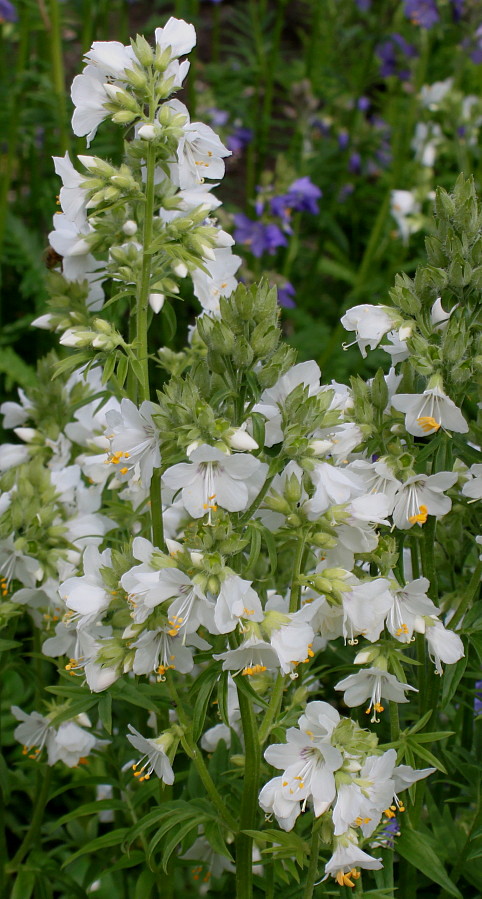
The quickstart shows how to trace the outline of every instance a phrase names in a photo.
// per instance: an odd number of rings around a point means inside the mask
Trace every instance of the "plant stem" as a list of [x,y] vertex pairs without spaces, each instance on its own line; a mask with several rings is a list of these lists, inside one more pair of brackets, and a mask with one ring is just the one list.
[[63,59],[61,27],[61,15],[58,0],[49,0],[50,26],[49,42],[50,46],[52,80],[58,113],[58,118],[61,153],[68,151],[70,144],[69,132],[67,128],[67,116],[65,82]]
[[[148,142],[146,157],[147,170],[146,181],[146,197],[143,236],[143,259],[140,286],[137,298],[136,317],[136,345],[141,375],[139,380],[141,399],[147,402],[150,398],[148,351],[148,307],[150,287],[152,257],[150,250],[152,239],[155,192],[155,149],[152,144]],[[162,519],[162,502],[160,472],[156,471],[152,479],[150,491],[152,538],[153,543],[160,548],[164,548],[163,524]],[[151,121],[154,117],[154,104],[151,104],[150,115]]]
[[225,805],[210,775],[203,758],[196,744],[192,738],[192,727],[183,707],[175,685],[173,677],[169,676],[168,679],[169,690],[177,711],[179,719],[185,730],[184,735],[184,741],[208,795],[226,825],[235,833],[238,828],[238,824]]
[[293,568],[292,583],[290,597],[289,612],[292,613],[298,611],[299,601],[301,593],[301,586],[298,581],[302,566],[302,563],[305,546],[304,540],[301,537],[298,541]]
[[306,876],[305,886],[302,899],[312,899],[316,879],[318,871],[318,857],[320,837],[320,833],[319,833],[322,821],[321,815],[313,824],[310,853],[310,858],[307,875]]
[[274,474],[267,478],[263,486],[253,502],[240,518],[239,521],[239,525],[245,524],[251,519],[254,512],[256,511],[270,487],[275,476]]
[[450,621],[450,626],[453,630],[462,618],[469,607],[471,602],[475,597],[480,587],[482,572],[482,562],[479,561],[473,573],[467,588],[461,599],[460,603]]
[[283,674],[279,673],[275,682],[269,704],[269,708],[265,712],[263,720],[259,729],[258,738],[261,747],[269,736],[271,727],[278,713],[282,699],[285,679]]
[[255,827],[258,811],[259,772],[260,762],[260,748],[258,739],[256,718],[252,704],[251,699],[238,689],[238,697],[242,723],[245,746],[245,765],[240,814],[240,825],[236,840],[236,899],[252,899],[252,854],[253,838],[242,832]]
[[48,799],[52,770],[47,766],[44,776],[39,778],[41,782],[40,787],[37,793],[32,813],[30,826],[24,838],[22,843],[14,857],[8,866],[8,871],[11,873],[17,870],[31,846],[35,840],[42,820],[44,809]]

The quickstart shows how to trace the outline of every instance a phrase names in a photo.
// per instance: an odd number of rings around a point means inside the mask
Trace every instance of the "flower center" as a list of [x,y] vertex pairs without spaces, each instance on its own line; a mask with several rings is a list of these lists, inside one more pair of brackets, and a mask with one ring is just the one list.
[[433,417],[429,416],[423,416],[416,419],[419,424],[422,430],[427,433],[433,430],[437,431],[441,426]]
[[423,504],[419,506],[419,513],[408,517],[408,521],[412,524],[417,523],[422,524],[426,523],[428,515],[428,508]]
[[360,872],[355,869],[353,869],[346,873],[341,869],[337,873],[335,878],[337,883],[341,886],[348,886],[352,888],[355,886],[354,880],[357,880],[360,876]]

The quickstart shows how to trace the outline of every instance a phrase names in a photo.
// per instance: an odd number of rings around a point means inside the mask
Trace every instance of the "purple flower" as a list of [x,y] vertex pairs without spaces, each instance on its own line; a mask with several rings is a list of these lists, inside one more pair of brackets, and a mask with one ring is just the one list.
[[394,849],[395,838],[400,835],[400,826],[395,816],[386,822],[378,837],[379,843],[390,849]]
[[362,96],[358,98],[357,103],[357,108],[363,111],[367,111],[370,107],[371,103],[368,97]]
[[16,22],[18,19],[18,14],[16,9],[14,5],[8,0],[0,0],[0,23],[5,22]]
[[228,136],[225,142],[228,149],[234,154],[239,153],[243,148],[249,144],[253,137],[253,133],[251,129],[240,126],[235,128],[232,134]]
[[234,216],[235,227],[234,238],[236,242],[248,246],[251,252],[255,257],[259,258],[265,253],[273,255],[278,247],[287,245],[287,239],[279,227],[274,223],[265,224],[251,220],[244,213],[239,213]]
[[348,132],[347,132],[343,130],[339,132],[338,138],[338,142],[340,149],[344,150],[348,147],[349,141],[349,137]]
[[361,172],[361,162],[362,162],[360,154],[357,152],[353,152],[350,156],[348,164],[348,169],[350,172],[355,174]]
[[470,53],[470,57],[475,64],[482,64],[482,25],[480,25],[475,32],[472,38],[466,38],[462,43],[463,49]]
[[371,5],[371,0],[355,0],[355,3],[358,8],[361,12],[366,12],[370,9]]
[[438,22],[440,18],[437,6],[436,0],[404,0],[404,8],[405,15],[409,18],[411,22],[425,29],[429,29]]
[[278,288],[278,302],[281,307],[288,308],[292,308],[296,307],[296,303],[294,302],[293,298],[296,292],[293,286],[290,282],[286,281],[284,285]]
[[482,681],[476,681],[475,684],[476,691],[474,697],[474,713],[477,715],[482,714]]
[[211,107],[206,110],[206,112],[212,124],[216,128],[222,127],[227,124],[229,117],[229,113],[226,111],[215,107]]
[[460,21],[463,15],[464,11],[464,0],[451,0],[452,6],[453,17],[456,22]]
[[380,73],[381,77],[397,76],[402,80],[407,80],[410,76],[410,69],[403,68],[403,64],[409,59],[416,57],[418,54],[416,48],[410,44],[399,33],[392,33],[387,40],[377,46],[376,53],[380,60]]

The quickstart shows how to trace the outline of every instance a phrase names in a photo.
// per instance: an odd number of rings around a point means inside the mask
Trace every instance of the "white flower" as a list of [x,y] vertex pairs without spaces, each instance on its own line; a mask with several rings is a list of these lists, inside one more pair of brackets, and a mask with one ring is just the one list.
[[350,308],[341,318],[341,323],[347,331],[356,331],[356,338],[362,357],[366,357],[366,347],[373,349],[378,346],[382,337],[399,323],[400,317],[396,310],[382,305],[378,306],[368,304],[364,304]]
[[219,313],[220,297],[228,297],[236,288],[238,283],[234,275],[241,263],[241,258],[233,253],[229,247],[214,250],[215,260],[205,262],[206,272],[198,268],[191,271],[194,293],[206,312],[215,314]]
[[344,701],[347,706],[354,707],[362,704],[365,700],[371,699],[366,714],[373,710],[372,722],[378,722],[376,715],[384,709],[380,702],[381,698],[400,703],[404,703],[409,701],[405,696],[405,691],[409,690],[417,692],[415,688],[407,684],[400,683],[394,675],[375,667],[371,667],[350,675],[335,685],[335,689],[344,691]]
[[441,427],[446,430],[464,433],[468,432],[468,425],[460,410],[438,385],[426,390],[421,394],[398,394],[392,397],[392,406],[405,414],[405,427],[409,434],[421,437],[435,433]]
[[233,631],[242,619],[252,622],[259,622],[263,620],[263,611],[259,597],[249,581],[242,578],[236,574],[231,574],[223,581],[216,602],[214,614],[214,622],[219,633],[227,633]]
[[101,613],[107,609],[113,597],[105,585],[101,572],[101,568],[110,566],[111,558],[109,549],[100,554],[95,546],[88,546],[85,550],[83,558],[84,574],[83,576],[69,578],[60,584],[59,592],[67,607],[76,614],[72,616],[77,622],[78,628],[84,628],[95,622]]
[[158,409],[157,405],[145,400],[138,409],[131,400],[124,398],[121,402],[120,412],[113,410],[106,412],[107,424],[111,431],[109,438],[111,442],[111,455],[107,461],[118,467],[118,471],[121,475],[132,473],[140,477],[142,486],[149,487],[154,468],[158,468],[161,463],[159,444],[159,433],[152,416]]
[[[184,674],[191,671],[194,664],[191,650],[185,645],[181,637],[170,635],[171,628],[168,624],[166,628],[153,631],[144,631],[141,635],[132,645],[135,650],[135,655],[133,665],[134,674],[146,674],[157,673],[160,679],[164,679],[166,671],[175,669]],[[195,641],[196,635],[189,635],[190,642]],[[205,641],[202,641],[205,647],[209,645]]]
[[440,472],[434,475],[428,476],[420,474],[408,478],[397,492],[392,516],[395,526],[400,529],[409,529],[415,524],[421,526],[426,522],[428,514],[440,517],[449,512],[452,506],[452,500],[444,495],[444,491],[453,486],[457,479],[457,473],[451,472]]
[[385,577],[359,583],[354,575],[350,575],[347,581],[346,591],[342,591],[343,614],[343,636],[351,642],[357,642],[354,638],[362,633],[368,641],[373,642],[377,640],[384,625],[385,617],[392,604],[392,599],[389,589],[390,583]]
[[395,790],[395,783],[392,777],[397,755],[395,749],[391,749],[379,756],[368,756],[365,761],[360,771],[355,773],[351,783],[342,782],[337,788],[337,798],[333,810],[334,834],[338,836],[344,833],[352,826],[360,826],[365,837],[369,837],[378,825],[383,811],[389,807],[392,801]]
[[311,520],[315,519],[326,511],[333,505],[338,505],[346,503],[365,492],[364,486],[360,477],[355,473],[346,469],[339,468],[327,462],[317,462],[310,476],[315,488],[315,492],[313,496],[305,506],[308,516]]
[[286,798],[282,788],[283,777],[277,776],[266,783],[259,793],[259,804],[268,817],[274,814],[280,827],[286,831],[290,831],[294,826],[297,818],[301,811],[301,802],[299,798]]
[[89,146],[96,133],[98,127],[109,114],[106,104],[110,101],[105,87],[106,75],[94,65],[87,65],[81,74],[74,77],[71,90],[71,97],[75,108],[72,118],[72,130],[76,136],[86,136],[87,147]]
[[[382,458],[373,463],[363,459],[356,460],[350,464],[349,469],[363,479],[364,489],[367,493],[374,495],[383,494],[386,498],[388,502],[388,510],[387,514],[391,514],[395,500],[396,492],[402,487],[402,483],[396,478],[387,463]],[[363,504],[364,499],[364,495],[352,502],[351,507],[353,509],[354,503]],[[358,508],[357,504],[354,508]]]
[[393,636],[402,643],[410,643],[414,630],[422,632],[426,629],[423,620],[423,616],[434,616],[439,611],[430,598],[425,595],[430,585],[429,581],[423,577],[415,580],[397,589],[392,589],[393,604],[387,616],[386,627]]
[[356,839],[356,835],[352,830],[347,833],[334,839],[335,851],[325,866],[325,877],[332,875],[340,886],[354,887],[354,881],[361,875],[356,871],[357,866],[371,870],[376,870],[382,868],[382,859],[373,858],[359,848]]
[[291,726],[286,732],[287,742],[283,744],[272,744],[264,752],[265,760],[274,767],[284,771],[278,789],[281,797],[289,802],[296,801],[302,802],[301,809],[305,808],[308,799],[312,800],[314,813],[317,818],[325,812],[335,798],[336,792],[334,773],[343,764],[343,757],[339,750],[332,746],[328,739],[313,740],[313,737]]
[[127,80],[125,74],[125,69],[131,69],[136,60],[134,52],[130,46],[125,46],[119,42],[115,41],[97,41],[92,44],[90,50],[84,54],[89,66],[94,65],[105,75],[120,79]]
[[391,190],[391,214],[395,218],[400,234],[404,243],[407,243],[410,235],[419,229],[420,225],[417,220],[421,210],[421,206],[411,191],[403,190]]
[[397,794],[408,788],[418,781],[428,776],[436,771],[436,768],[418,769],[414,769],[408,765],[401,765],[394,768],[392,775],[394,782],[395,794]]
[[42,569],[36,559],[30,556],[25,554],[19,550],[17,544],[19,542],[14,540],[14,535],[9,536],[0,541],[0,583],[2,586],[2,594],[7,590],[12,580],[19,580],[24,586],[33,588],[42,575]]
[[90,753],[95,746],[97,742],[96,738],[73,721],[69,721],[61,723],[58,730],[54,732],[48,742],[47,748],[48,752],[48,764],[52,765],[59,761],[61,761],[69,767],[76,767],[79,763],[81,759],[85,759]]
[[462,494],[468,497],[473,501],[478,499],[482,499],[482,464],[478,463],[472,465],[467,473],[470,477],[463,486],[462,490]]
[[442,623],[437,620],[432,623],[430,619],[426,620],[425,638],[429,647],[429,653],[435,664],[435,669],[438,674],[442,674],[443,670],[440,663],[452,664],[464,657],[464,647],[461,638],[454,631],[446,629]]
[[170,762],[166,753],[174,741],[171,733],[166,733],[156,738],[145,738],[129,723],[128,728],[131,733],[127,735],[127,739],[135,749],[142,753],[142,758],[136,763],[132,765],[134,776],[138,778],[140,782],[148,780],[153,772],[167,785],[172,785],[174,781],[174,773]]
[[35,750],[29,756],[37,760],[44,746],[53,735],[54,730],[49,719],[35,711],[29,714],[25,713],[23,710],[16,706],[11,706],[12,713],[17,720],[21,722],[15,729],[14,734],[15,739],[23,745],[25,755],[29,754],[30,750]]
[[66,216],[69,221],[73,222],[80,227],[86,223],[86,210],[88,199],[87,191],[80,186],[86,177],[78,173],[71,162],[68,152],[63,157],[53,157],[54,165],[56,174],[61,177],[63,185],[60,191],[59,199],[62,211]]
[[223,660],[222,670],[234,671],[236,673],[240,673],[244,676],[251,676],[268,670],[277,670],[279,667],[279,660],[276,652],[269,642],[266,642],[254,636],[250,636],[238,648],[219,654],[213,654],[214,660]]
[[188,189],[203,183],[205,178],[218,180],[224,176],[225,168],[223,157],[231,156],[231,151],[227,150],[216,133],[208,126],[199,122],[190,122],[189,114],[185,105],[177,100],[170,100],[169,105],[177,115],[183,115],[186,121],[182,128],[183,134],[179,142],[177,150],[177,164],[171,165],[171,179],[182,189]]
[[193,518],[199,518],[208,513],[211,517],[211,512],[219,506],[231,512],[244,510],[249,503],[249,493],[247,481],[251,479],[264,480],[268,466],[253,456],[243,453],[229,455],[216,448],[204,444],[190,453],[190,463],[180,463],[169,468],[162,477],[166,485],[175,490],[182,489],[182,501],[186,509]]
[[171,52],[171,57],[174,58],[187,54],[192,50],[196,43],[196,34],[194,26],[185,22],[184,20],[170,17],[166,24],[163,28],[159,27],[155,29],[155,37],[156,43],[160,48],[163,51],[169,47]]
[[0,407],[0,414],[4,415],[3,425],[4,429],[14,428],[25,423],[28,420],[33,409],[33,405],[23,390],[19,387],[18,392],[20,403],[8,401],[3,403]]
[[1,445],[0,456],[0,473],[3,473],[11,468],[16,467],[28,461],[30,457],[30,452],[29,447],[21,444],[9,444],[5,443]]

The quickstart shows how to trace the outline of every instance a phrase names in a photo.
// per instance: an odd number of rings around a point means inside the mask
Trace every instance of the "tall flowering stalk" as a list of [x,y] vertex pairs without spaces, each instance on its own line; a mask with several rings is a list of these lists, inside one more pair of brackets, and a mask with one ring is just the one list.
[[[20,612],[27,607],[42,640],[43,656],[58,660],[62,684],[49,690],[60,699],[41,712],[14,708],[15,734],[30,763],[93,764],[110,790],[97,811],[124,817],[105,840],[89,837],[72,859],[108,847],[132,848],[159,891],[187,885],[186,860],[194,862],[194,880],[205,892],[211,877],[224,877],[227,891],[241,899],[253,899],[253,875],[270,890],[297,877],[297,867],[307,869],[296,895],[308,899],[321,879],[362,892],[361,871],[380,871],[392,847],[436,882],[453,886],[443,866],[421,861],[412,841],[423,841],[424,780],[443,766],[429,747],[451,733],[433,728],[443,667],[455,665],[443,697],[446,707],[456,691],[466,641],[477,635],[476,605],[481,571],[475,502],[482,496],[478,442],[480,213],[471,183],[460,178],[453,196],[438,192],[436,230],[428,242],[429,264],[397,280],[389,306],[355,306],[341,320],[365,354],[381,344],[393,362],[388,376],[379,371],[372,381],[324,385],[316,362],[298,363],[281,337],[276,291],[263,282],[250,289],[236,283],[232,239],[211,215],[218,205],[209,184],[222,178],[227,150],[209,126],[191,121],[186,107],[171,96],[184,82],[196,33],[184,20],[171,19],[155,32],[155,47],[139,37],[129,45],[94,42],[72,87],[74,133],[92,141],[106,119],[127,128],[125,160],[119,167],[95,156],[54,160],[63,184],[50,242],[63,261],[51,278],[51,308],[36,324],[57,331],[70,356],[40,366],[38,389],[3,407],[4,421],[23,442],[3,446],[1,459],[0,550],[3,622],[12,634]],[[202,307],[183,351],[153,346],[148,327],[156,314],[171,325],[187,279]],[[457,582],[445,556],[463,532]],[[17,873],[34,837],[27,835],[7,871]],[[397,845],[405,789],[410,791],[408,822]],[[47,787],[38,796],[33,818],[40,821]],[[77,814],[98,812],[87,804]],[[161,793],[148,786],[157,777]]]

